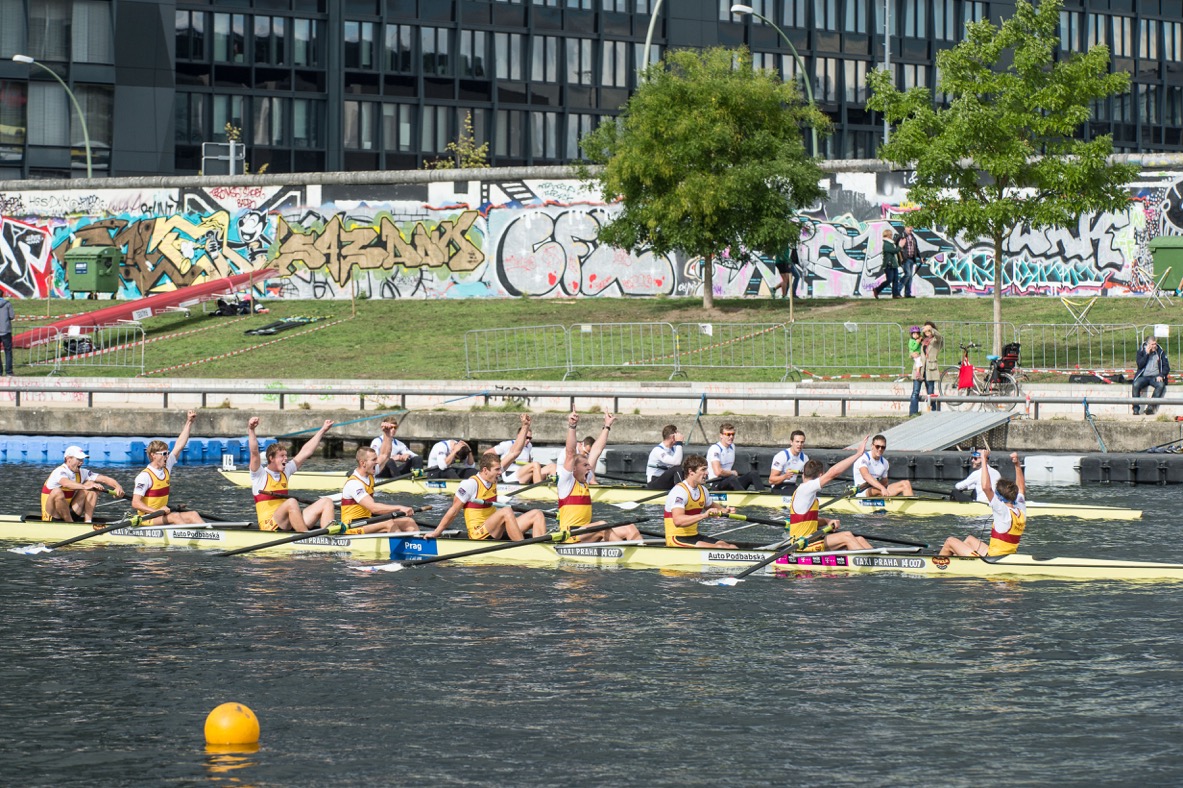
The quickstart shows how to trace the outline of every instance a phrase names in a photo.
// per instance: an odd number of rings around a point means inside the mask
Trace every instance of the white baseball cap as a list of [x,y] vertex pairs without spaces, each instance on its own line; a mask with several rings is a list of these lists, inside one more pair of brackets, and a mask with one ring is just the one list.
[[88,456],[81,447],[75,445],[67,448],[65,452],[65,457],[68,458],[87,459]]

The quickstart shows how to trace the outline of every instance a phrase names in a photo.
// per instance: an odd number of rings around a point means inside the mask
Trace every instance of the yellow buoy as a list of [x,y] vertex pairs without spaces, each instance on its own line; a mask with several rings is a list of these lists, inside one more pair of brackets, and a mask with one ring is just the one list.
[[229,702],[220,705],[211,711],[207,717],[204,728],[206,743],[211,744],[250,744],[259,742],[260,726],[257,718],[251,709],[241,703]]

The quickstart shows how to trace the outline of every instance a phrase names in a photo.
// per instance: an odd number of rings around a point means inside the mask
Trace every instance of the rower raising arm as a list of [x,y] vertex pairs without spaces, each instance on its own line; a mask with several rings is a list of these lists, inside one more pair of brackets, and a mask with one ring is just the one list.
[[267,447],[265,465],[260,455],[256,430],[260,421],[258,417],[250,417],[247,426],[251,484],[255,502],[259,528],[263,530],[283,530],[308,531],[314,523],[324,528],[332,522],[335,506],[332,498],[322,497],[302,511],[294,498],[287,497],[289,478],[295,474],[302,463],[310,457],[325,434],[333,425],[333,420],[325,420],[324,424],[294,458],[289,459],[287,446],[276,442]]
[[[604,524],[603,520],[593,521],[593,516],[589,477],[591,466],[589,457],[578,453],[577,429],[580,416],[573,411],[568,417],[568,426],[563,463],[558,472],[557,490],[558,496],[558,518],[561,532],[569,532],[585,526]],[[634,524],[628,524],[582,535],[568,541],[590,542],[622,540],[629,541],[640,541],[641,534]],[[611,424],[615,417],[606,413],[600,439],[593,446],[592,452],[597,456],[606,443]]]
[[998,557],[1015,553],[1026,526],[1025,478],[1018,454],[1012,452],[1010,456],[1015,471],[1015,480],[999,479],[995,490],[988,469],[989,449],[982,449],[982,469],[981,488],[990,503],[993,519],[991,538],[987,544],[971,534],[961,539],[948,537],[939,555],[978,556]]
[[163,510],[163,515],[144,522],[151,525],[168,524],[198,524],[203,520],[196,511],[173,511],[169,506],[172,471],[189,440],[191,428],[197,416],[195,411],[189,410],[186,416],[186,420],[171,452],[164,441],[154,440],[149,443],[147,450],[149,462],[147,467],[136,476],[133,486],[132,507],[143,514]]
[[[818,498],[821,488],[847,471],[865,451],[867,440],[865,437],[857,451],[823,472],[824,465],[817,459],[805,463],[802,473],[802,480],[793,493],[790,503],[790,536],[796,538],[810,536],[821,527],[833,526],[835,531],[840,523],[837,519],[820,516]],[[842,549],[869,549],[870,545],[863,537],[859,537],[847,530],[828,534],[824,538],[804,548],[801,552]]]

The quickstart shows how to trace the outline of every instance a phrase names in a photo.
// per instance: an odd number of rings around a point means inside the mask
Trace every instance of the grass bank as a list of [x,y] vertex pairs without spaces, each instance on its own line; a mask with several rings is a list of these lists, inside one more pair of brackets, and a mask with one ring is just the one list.
[[[359,301],[355,318],[347,301],[269,301],[270,314],[234,318],[175,314],[146,319],[145,369],[160,378],[409,379],[462,379],[466,375],[464,331],[477,328],[502,328],[555,324],[643,322],[768,324],[788,321],[788,301],[778,300],[732,299],[718,301],[714,310],[703,310],[700,299],[520,299]],[[991,321],[991,300],[967,298],[865,299],[800,300],[794,305],[797,323],[897,323],[904,326],[932,319],[948,336],[960,336],[967,324]],[[1057,298],[1013,297],[1004,300],[1004,319],[1016,325],[1071,322],[1065,308]],[[1100,298],[1089,317],[1095,322],[1116,324],[1172,322],[1167,313],[1145,310],[1141,299]],[[17,316],[58,316],[107,306],[109,301],[14,300]],[[780,371],[742,368],[693,370],[694,380],[780,380]],[[597,369],[584,374],[599,379],[664,380],[669,370],[629,366]],[[269,337],[249,336],[243,332],[294,315],[324,317],[324,321]],[[125,369],[68,365],[61,374],[129,377],[135,373]],[[29,366],[30,353],[17,350],[18,376],[45,376],[46,366]],[[497,376],[547,381],[562,378],[562,371],[546,370]],[[831,370],[857,350],[836,348]],[[21,321],[15,326],[17,333],[40,323]],[[955,362],[955,347],[945,355],[951,364]]]

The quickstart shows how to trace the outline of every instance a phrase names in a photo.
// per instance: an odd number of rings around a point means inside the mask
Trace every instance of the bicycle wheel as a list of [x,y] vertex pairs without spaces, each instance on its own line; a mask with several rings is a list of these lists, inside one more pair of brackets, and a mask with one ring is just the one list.
[[[997,381],[988,384],[986,396],[997,397],[1017,397],[1019,393],[1019,387],[1014,377],[1008,373],[999,373]],[[983,409],[1002,411],[1011,411],[1017,406],[1016,402],[1001,403],[985,405]]]
[[968,390],[958,388],[960,369],[957,365],[943,369],[938,382],[938,389],[942,406],[955,411],[968,410],[972,406],[968,403],[954,402],[947,402],[943,399],[947,396],[965,396],[973,393]]

